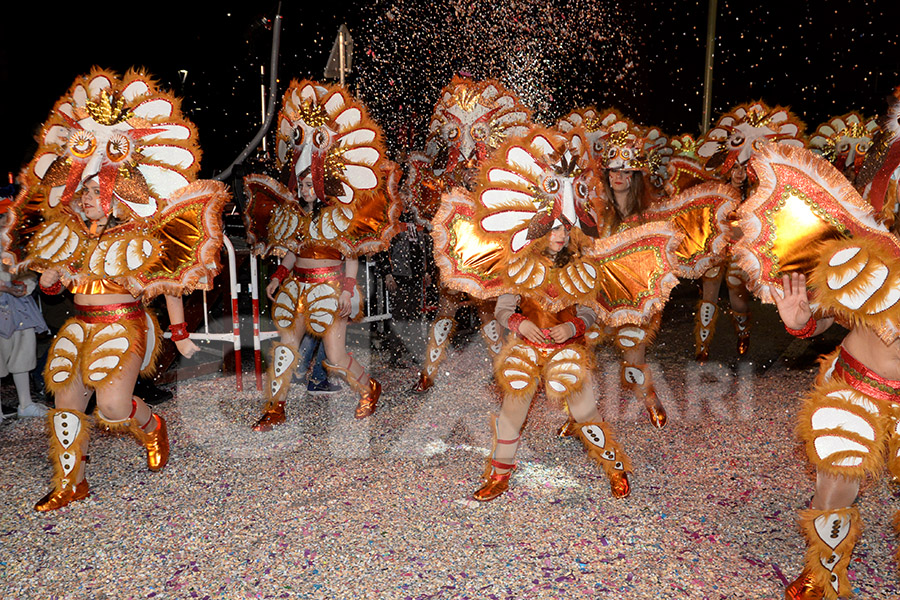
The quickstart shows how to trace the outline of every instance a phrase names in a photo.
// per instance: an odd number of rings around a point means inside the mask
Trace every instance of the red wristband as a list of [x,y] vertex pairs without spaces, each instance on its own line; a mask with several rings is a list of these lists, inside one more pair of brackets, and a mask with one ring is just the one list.
[[512,331],[517,334],[519,333],[519,328],[522,322],[526,320],[526,318],[523,314],[519,313],[514,313],[509,317],[508,324],[508,329]]
[[177,324],[170,324],[168,328],[171,333],[171,338],[173,342],[182,341],[180,340],[188,339],[189,335],[185,321]]
[[586,328],[584,321],[577,317],[567,321],[575,326],[575,333],[573,336],[574,338],[581,337],[585,334]]
[[813,336],[817,327],[817,322],[813,314],[809,319],[802,329],[792,329],[785,324],[785,328],[788,333],[801,339],[805,339]]
[[56,295],[61,293],[63,287],[61,281],[57,280],[55,283],[48,287],[41,285],[40,284],[40,288],[42,292],[48,295]]
[[284,265],[280,265],[273,274],[271,279],[273,280],[277,279],[281,282],[285,281],[290,274],[290,272]]
[[356,286],[357,282],[356,278],[346,277],[341,277],[341,285],[342,291],[349,291],[352,295],[353,290]]

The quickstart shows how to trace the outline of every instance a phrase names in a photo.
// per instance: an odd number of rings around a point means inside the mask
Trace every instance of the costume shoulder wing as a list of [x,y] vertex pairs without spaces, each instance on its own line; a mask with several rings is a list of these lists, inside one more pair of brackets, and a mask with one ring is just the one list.
[[145,301],[160,294],[180,295],[189,293],[196,289],[210,290],[214,278],[222,268],[219,256],[223,240],[222,209],[230,198],[230,191],[220,181],[200,180],[182,188],[170,197],[165,208],[160,213],[152,230],[160,249],[141,271],[130,278],[143,288]]
[[296,250],[298,232],[305,213],[288,188],[270,177],[258,174],[250,174],[244,178],[244,189],[249,199],[243,215],[251,251],[256,255],[262,257],[272,254],[282,256],[287,252]]
[[676,250],[682,242],[683,234],[664,222],[651,222],[627,230],[598,241],[585,261],[597,271],[593,306],[598,310],[598,319],[610,326],[616,327],[628,324],[639,325],[646,323],[661,311],[678,281],[676,274],[678,268]]
[[900,335],[900,247],[889,237],[859,235],[850,239],[829,240],[819,246],[820,259],[812,271],[809,284],[813,291],[811,305],[814,310],[835,316],[845,326],[862,325],[874,330],[888,345]]
[[62,209],[49,209],[43,187],[29,187],[25,185],[9,210],[6,223],[0,232],[3,262],[11,272],[21,272],[28,269],[40,272],[56,267],[65,276],[78,268],[83,259],[85,244],[84,227]]
[[731,226],[731,215],[741,203],[740,193],[732,186],[716,182],[709,182],[692,187],[672,198],[654,204],[643,214],[646,218],[656,221],[669,221],[684,234],[683,240],[676,250],[679,276],[694,279],[701,277],[707,270],[721,263],[725,258]]
[[817,262],[822,256],[822,244],[830,240],[861,236],[877,240],[884,246],[896,245],[886,228],[876,222],[872,207],[865,202],[843,176],[827,162],[805,149],[770,143],[758,151],[750,163],[759,178],[759,186],[739,209],[739,226],[743,234],[734,247],[733,254],[739,266],[748,274],[751,288],[763,302],[773,302],[773,289],[782,292],[781,274],[797,271],[810,275]]
[[440,270],[442,283],[453,289],[465,292],[481,299],[499,296],[504,252],[501,244],[491,240],[481,233],[474,220],[475,202],[464,188],[454,188],[449,192],[444,194],[432,222],[433,228],[431,234],[434,241],[434,259]]

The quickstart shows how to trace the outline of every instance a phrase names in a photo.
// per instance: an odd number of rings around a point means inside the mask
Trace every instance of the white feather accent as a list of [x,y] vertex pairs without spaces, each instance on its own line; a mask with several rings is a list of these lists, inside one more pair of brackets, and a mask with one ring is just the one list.
[[869,310],[869,314],[876,314],[885,310],[895,305],[900,299],[900,286],[894,285],[889,288],[888,293],[883,300]]
[[510,210],[498,212],[490,215],[482,219],[481,224],[485,231],[492,232],[497,232],[508,231],[531,219],[535,213],[528,211],[521,211]]
[[341,145],[348,146],[355,146],[369,143],[375,140],[376,134],[374,130],[370,129],[357,129],[346,134],[337,139]]
[[122,93],[122,98],[129,103],[133,101],[137,98],[146,94],[149,90],[149,86],[142,80],[135,80],[128,84],[124,89]]
[[361,120],[361,113],[359,109],[355,108],[351,108],[344,111],[335,119],[335,123],[339,126],[339,130],[343,130],[351,128],[359,124]]
[[883,265],[879,265],[872,270],[871,277],[860,289],[853,293],[839,295],[837,298],[841,304],[852,310],[857,310],[877,292],[885,282],[889,272],[888,268]]
[[331,95],[325,103],[324,107],[329,116],[332,117],[340,111],[345,106],[345,102],[342,94],[336,92]]
[[[480,197],[483,205],[490,209],[508,205],[513,202],[525,202],[530,204],[534,202],[533,196],[523,192],[505,189],[488,189],[482,193]],[[535,212],[531,212],[530,215],[533,216]]]
[[814,445],[818,456],[820,460],[824,460],[829,456],[838,452],[851,451],[868,454],[869,450],[864,446],[852,440],[838,436],[822,436],[815,439]]
[[833,290],[841,289],[849,282],[858,276],[860,272],[864,269],[867,263],[862,263],[847,270],[841,274],[830,274],[827,279],[828,286]]
[[195,161],[195,156],[189,150],[177,146],[155,145],[149,145],[143,147],[142,151],[145,156],[155,161],[167,164],[176,167],[187,169],[191,167]]
[[[168,198],[176,191],[190,183],[181,173],[174,170],[160,166],[144,164],[139,164],[137,168],[145,178],[148,184],[158,197],[163,198]],[[156,212],[156,207],[155,203],[151,203],[153,212],[146,215],[142,214],[137,207],[146,207],[142,209],[145,210],[151,205],[145,205],[129,204],[130,207],[134,208],[139,215],[145,217]]]
[[813,430],[835,429],[835,428],[850,432],[855,433],[874,442],[875,436],[874,429],[861,417],[850,412],[842,409],[831,407],[824,407],[815,411],[811,420]]
[[519,175],[509,170],[498,168],[490,168],[487,175],[488,181],[498,183],[508,183],[526,186],[530,185],[528,181]]
[[514,235],[511,241],[511,248],[513,252],[517,252],[523,248],[528,243],[527,236],[527,229],[523,229]]
[[150,120],[155,118],[172,116],[173,110],[173,106],[169,100],[157,98],[139,104],[133,111],[136,116]]
[[551,142],[543,136],[536,136],[532,142],[532,146],[538,149],[542,155],[549,155],[554,152],[554,148]]
[[857,247],[848,247],[850,248],[845,248],[835,253],[829,260],[828,265],[833,267],[843,265],[854,257],[860,252],[861,248]]
[[531,175],[536,179],[543,173],[543,169],[537,164],[534,158],[531,154],[521,147],[517,146],[513,146],[507,152],[507,163]]
[[344,169],[345,176],[348,183],[358,190],[365,190],[377,188],[378,180],[373,169],[369,167],[356,165],[347,165]]
[[103,343],[97,347],[97,351],[113,350],[122,351],[126,351],[129,347],[129,341],[125,338],[114,338],[116,339],[109,340]]
[[104,272],[110,276],[116,276],[122,274],[121,267],[119,263],[120,255],[124,244],[124,240],[117,240],[111,244],[106,254],[104,264]]
[[379,152],[375,148],[369,147],[358,147],[346,151],[343,155],[344,159],[353,163],[368,165],[373,166],[377,163],[381,156]]

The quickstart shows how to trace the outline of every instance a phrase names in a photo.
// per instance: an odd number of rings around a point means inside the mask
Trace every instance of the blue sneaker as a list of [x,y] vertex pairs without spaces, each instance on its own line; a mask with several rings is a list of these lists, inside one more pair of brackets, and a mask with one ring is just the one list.
[[315,382],[310,380],[307,385],[307,392],[315,395],[336,393],[342,389],[340,385],[331,383],[328,379],[321,382]]

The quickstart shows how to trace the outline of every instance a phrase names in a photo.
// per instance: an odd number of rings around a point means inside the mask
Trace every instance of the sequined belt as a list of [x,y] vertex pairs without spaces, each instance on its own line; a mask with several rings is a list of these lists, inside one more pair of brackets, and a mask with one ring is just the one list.
[[887,379],[872,371],[854,357],[842,346],[834,365],[834,375],[841,378],[854,389],[867,396],[891,402],[900,404],[900,381]]
[[306,268],[294,267],[293,274],[294,279],[300,282],[312,282],[333,279],[339,279],[342,275],[342,269],[341,265],[335,265],[333,266],[317,268]]
[[80,320],[88,324],[109,323],[113,323],[123,319],[143,319],[145,313],[143,305],[139,300],[135,302],[104,305],[87,305],[75,304],[75,316]]

